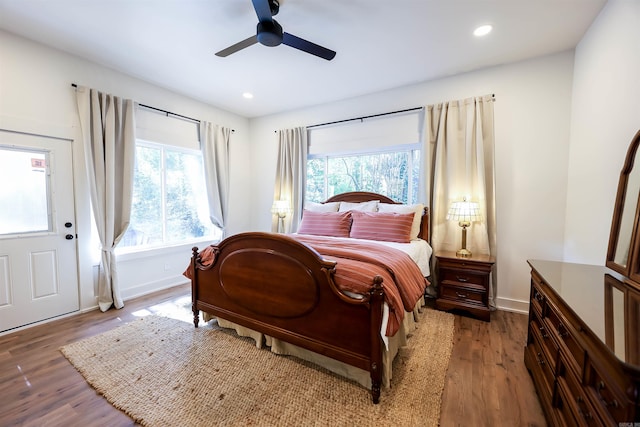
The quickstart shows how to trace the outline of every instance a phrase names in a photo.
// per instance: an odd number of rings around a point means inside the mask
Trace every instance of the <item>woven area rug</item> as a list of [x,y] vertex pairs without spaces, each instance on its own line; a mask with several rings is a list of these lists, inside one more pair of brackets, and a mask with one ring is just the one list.
[[428,309],[420,315],[418,328],[409,340],[409,346],[401,350],[394,362],[391,389],[383,388],[379,405],[372,404],[369,391],[354,383],[295,358],[273,354],[267,349],[257,349],[252,340],[243,339],[224,331],[201,327],[197,329],[191,324],[170,318],[151,316],[140,319],[103,334],[64,346],[61,351],[91,385],[111,403],[144,426],[300,426],[304,425],[331,426],[438,426],[442,392],[453,343],[454,315]]

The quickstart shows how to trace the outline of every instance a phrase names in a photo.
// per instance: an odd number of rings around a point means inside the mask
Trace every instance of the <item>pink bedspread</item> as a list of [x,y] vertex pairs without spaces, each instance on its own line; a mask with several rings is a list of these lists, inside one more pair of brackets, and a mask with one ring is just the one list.
[[[383,279],[383,286],[385,293],[385,301],[388,305],[390,312],[386,335],[391,336],[395,334],[403,320],[405,311],[411,312],[423,294],[428,283],[415,263],[407,254],[399,250],[376,244],[347,238],[341,239],[330,237],[303,235],[288,235],[298,241],[314,249],[326,259],[336,261],[336,273],[334,279],[336,284],[341,290],[362,294],[368,293],[373,284],[373,278],[379,274]],[[212,247],[208,246],[200,252],[202,264],[207,265],[211,263],[213,259]],[[184,273],[186,277],[191,278],[191,270],[189,266]]]
[[295,239],[313,248],[326,259],[337,261],[335,279],[336,283],[340,289],[362,294],[368,292],[373,284],[372,280],[375,275],[380,275],[383,279],[383,287],[385,291],[385,298],[390,310],[389,322],[386,333],[389,337],[394,335],[403,319],[405,311],[412,312],[417,302],[423,295],[428,282],[423,276],[419,268],[407,254],[399,250],[378,244],[348,238],[340,239],[320,236],[300,235],[290,235]]

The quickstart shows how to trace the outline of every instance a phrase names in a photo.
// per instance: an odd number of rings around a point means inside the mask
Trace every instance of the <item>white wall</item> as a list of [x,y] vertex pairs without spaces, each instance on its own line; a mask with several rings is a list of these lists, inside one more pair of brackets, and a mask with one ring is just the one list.
[[[93,250],[82,237],[90,234],[89,200],[84,175],[82,147],[78,140],[77,112],[71,83],[89,86],[167,110],[234,128],[231,156],[231,190],[229,232],[269,230],[277,149],[274,130],[385,112],[492,93],[496,95],[495,111],[498,224],[498,306],[507,309],[527,311],[529,269],[525,260],[534,258],[603,264],[605,256],[617,179],[628,143],[639,126],[640,103],[640,2],[633,0],[610,0],[576,49],[572,51],[427,82],[312,108],[249,120],[187,98],[101,66],[0,31],[0,128],[73,138],[81,294],[81,308],[95,307],[92,274]],[[189,249],[179,247],[155,253],[123,257],[121,278],[124,297],[131,297],[179,281]]]
[[[80,288],[80,308],[85,310],[96,306],[93,279],[93,269],[97,250],[88,239],[91,233],[90,201],[86,184],[82,145],[79,139],[77,111],[72,83],[91,87],[145,104],[187,116],[209,121],[235,129],[231,142],[230,162],[240,166],[249,155],[248,120],[98,65],[10,34],[0,30],[0,128],[22,132],[64,137],[73,141],[76,217]],[[181,274],[188,262],[191,252],[191,245],[154,252],[153,258],[146,255],[124,256],[120,265],[120,286],[125,299],[185,281]],[[249,228],[250,219],[247,215],[251,202],[247,196],[248,177],[241,168],[232,168],[229,230],[231,234]]]
[[270,206],[272,202],[277,150],[275,130],[397,110],[492,93],[496,94],[495,113],[496,141],[496,182],[498,222],[498,305],[504,309],[528,311],[529,269],[526,260],[531,258],[562,259],[565,222],[567,171],[569,147],[570,106],[573,68],[573,51],[532,60],[483,70],[293,112],[251,119],[251,147],[253,216],[252,229],[269,230],[271,222]]
[[583,263],[603,264],[605,260],[618,180],[630,141],[640,127],[640,0],[609,0],[576,49],[573,84],[573,89],[567,206],[567,219],[564,254],[565,260]]

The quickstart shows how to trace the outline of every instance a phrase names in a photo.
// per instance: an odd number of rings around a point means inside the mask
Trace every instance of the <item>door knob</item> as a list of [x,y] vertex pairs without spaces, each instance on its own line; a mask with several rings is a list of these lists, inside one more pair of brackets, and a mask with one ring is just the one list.
[[74,238],[72,234],[68,234],[64,237],[66,238],[64,239],[71,240]]
[[63,225],[67,228],[71,228],[73,224],[71,222],[67,222]]

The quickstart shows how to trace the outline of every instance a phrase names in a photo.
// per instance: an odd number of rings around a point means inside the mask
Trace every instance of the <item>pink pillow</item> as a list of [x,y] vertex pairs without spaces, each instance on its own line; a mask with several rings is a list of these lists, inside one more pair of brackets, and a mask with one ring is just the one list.
[[351,212],[316,212],[304,209],[303,216],[298,231],[299,234],[319,235],[323,236],[344,237],[349,237],[349,232],[351,224]]
[[402,214],[390,212],[369,212],[351,211],[353,221],[351,226],[350,237],[353,238],[373,240],[406,243],[410,242],[414,213],[410,213]]

